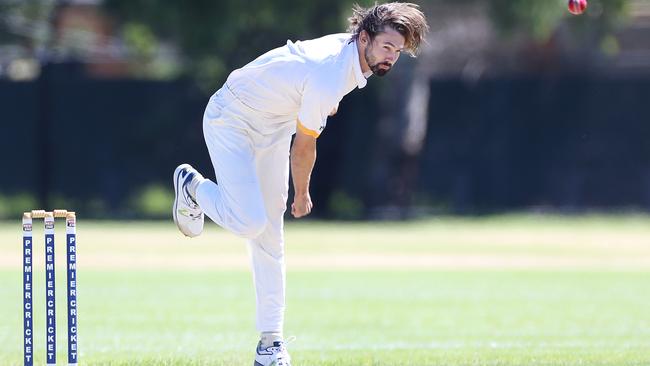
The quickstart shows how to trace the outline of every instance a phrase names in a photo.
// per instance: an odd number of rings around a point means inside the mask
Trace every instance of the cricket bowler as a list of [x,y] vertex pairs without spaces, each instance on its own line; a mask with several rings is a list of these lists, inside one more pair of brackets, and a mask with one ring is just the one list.
[[204,214],[220,226],[249,241],[256,297],[256,326],[261,336],[255,352],[254,366],[290,366],[290,358],[283,337],[283,327],[285,308],[285,276],[283,218],[287,204],[290,167],[294,193],[291,213],[296,219],[309,215],[313,206],[309,191],[311,173],[316,159],[316,142],[326,126],[327,118],[336,113],[341,99],[356,88],[363,89],[371,75],[384,76],[391,70],[403,52],[415,56],[428,31],[428,26],[424,15],[415,4],[392,2],[365,8],[354,6],[347,33],[328,35],[316,39],[292,42],[268,52],[230,74],[225,83],[209,100],[203,118],[203,132],[217,181],[206,179],[188,164],[178,165],[173,175],[175,194],[173,218],[180,231],[189,238],[201,235],[204,224]]

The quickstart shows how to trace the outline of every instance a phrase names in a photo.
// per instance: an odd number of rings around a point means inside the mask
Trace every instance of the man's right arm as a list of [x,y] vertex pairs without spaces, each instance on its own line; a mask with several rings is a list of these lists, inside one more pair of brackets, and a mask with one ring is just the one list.
[[[291,171],[295,194],[293,203],[291,208],[291,212],[294,217],[299,218],[308,215],[311,211],[313,206],[309,192],[309,186],[311,174],[316,158],[316,138],[313,134],[309,134],[309,130],[298,128],[294,140],[291,150]],[[301,126],[298,120],[299,127]]]

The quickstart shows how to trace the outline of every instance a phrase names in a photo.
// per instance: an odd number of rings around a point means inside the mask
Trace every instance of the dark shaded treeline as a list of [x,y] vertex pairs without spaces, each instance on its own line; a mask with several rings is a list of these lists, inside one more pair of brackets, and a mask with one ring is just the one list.
[[[469,214],[517,210],[540,206],[551,209],[650,209],[650,78],[550,77],[484,80],[469,84],[459,80],[438,80],[431,83],[428,135],[421,157],[393,156],[384,168],[369,164],[381,146],[377,146],[378,90],[374,85],[347,97],[319,140],[319,155],[311,189],[317,209],[314,214],[324,217],[377,217],[384,207],[402,207],[402,213],[417,205],[438,212]],[[0,183],[0,193],[5,197],[28,192],[43,208],[61,205],[72,207],[87,217],[145,217],[133,204],[144,187],[158,185],[171,188],[170,176],[176,164],[189,161],[212,177],[213,173],[201,131],[202,110],[209,97],[190,81],[159,82],[130,80],[87,80],[75,65],[49,65],[43,79],[22,83],[0,82],[0,148],[4,169]],[[398,178],[407,171],[412,183],[405,192]]]

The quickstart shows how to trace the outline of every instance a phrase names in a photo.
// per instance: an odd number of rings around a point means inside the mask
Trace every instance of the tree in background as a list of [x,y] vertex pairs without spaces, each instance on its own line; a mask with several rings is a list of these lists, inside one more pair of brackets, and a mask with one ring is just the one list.
[[[567,14],[566,5],[567,1],[563,0],[542,1],[532,0],[488,0],[491,18],[502,33],[507,35],[520,34],[521,32],[538,40],[547,39],[555,30],[560,22],[567,17],[572,17]],[[588,11],[582,16],[573,18],[583,24],[596,22],[600,27],[608,31],[613,31],[615,27],[619,25],[626,11],[626,5],[630,2],[627,0],[589,0]]]
[[[53,56],[76,57],[78,61],[87,62],[116,55],[130,64],[132,76],[159,79],[169,79],[181,76],[192,76],[207,90],[222,82],[229,70],[239,67],[269,49],[282,44],[288,39],[306,39],[344,30],[353,0],[318,0],[306,2],[295,0],[256,1],[250,0],[225,0],[221,1],[199,0],[176,2],[157,0],[99,0],[80,3],[52,0],[19,1],[1,0],[0,5],[0,63],[9,64],[12,58],[27,58],[50,61]],[[499,41],[505,41],[508,46],[499,48],[496,42],[488,46],[506,54],[513,45],[511,40],[518,40],[520,44],[546,44],[563,25],[569,35],[565,38],[582,53],[594,57],[589,51],[595,49],[611,55],[617,51],[617,39],[611,35],[624,18],[629,0],[591,0],[588,12],[580,17],[570,16],[566,10],[566,0],[539,1],[535,0],[435,0],[423,1],[413,0],[421,5],[434,21],[431,43],[435,45],[438,39],[443,38],[450,22],[438,15],[441,8],[457,9],[457,14],[447,10],[446,14],[462,20],[463,13],[477,9],[487,15]],[[55,34],[54,23],[60,10],[72,6],[101,7],[112,15],[110,23],[114,24],[112,39],[98,47],[87,41],[94,36],[86,29],[76,29],[63,36]],[[493,63],[516,70],[523,62],[505,62],[499,60]],[[373,1],[363,0],[360,5],[372,5]]]
[[[526,71],[526,67],[532,67],[527,71],[535,71],[546,68],[539,63],[546,62],[561,70],[584,71],[603,63],[604,58],[615,56],[618,50],[618,42],[614,34],[626,22],[630,0],[590,0],[587,12],[580,16],[569,15],[566,8],[566,0],[541,1],[531,0],[488,0],[490,17],[500,37],[512,47],[533,51],[528,58],[515,60],[525,69],[517,69],[516,64],[499,61],[501,64],[518,71]],[[554,56],[543,55],[547,51],[553,52]],[[561,59],[550,59],[557,56]]]
[[161,42],[171,42],[179,47],[182,55],[183,75],[192,76],[203,86],[209,90],[220,84],[231,70],[239,67],[272,48],[283,45],[287,39],[302,39],[313,38],[329,33],[344,32],[345,16],[352,4],[352,0],[327,0],[301,1],[297,0],[259,1],[225,0],[221,1],[201,0],[177,2],[158,0],[107,0],[104,5],[109,12],[122,23],[125,37],[142,49],[153,49]]

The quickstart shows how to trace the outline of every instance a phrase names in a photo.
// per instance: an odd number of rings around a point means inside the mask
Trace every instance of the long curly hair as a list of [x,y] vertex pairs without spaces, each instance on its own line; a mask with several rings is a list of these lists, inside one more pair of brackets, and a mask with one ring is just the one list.
[[373,40],[378,33],[384,31],[385,27],[389,27],[400,33],[405,39],[405,51],[410,55],[415,57],[429,29],[425,16],[416,4],[393,2],[392,3],[376,4],[369,8],[364,8],[357,4],[354,5],[352,10],[353,14],[348,19],[349,25],[348,32],[352,34],[352,39],[357,40],[361,31],[365,30]]

